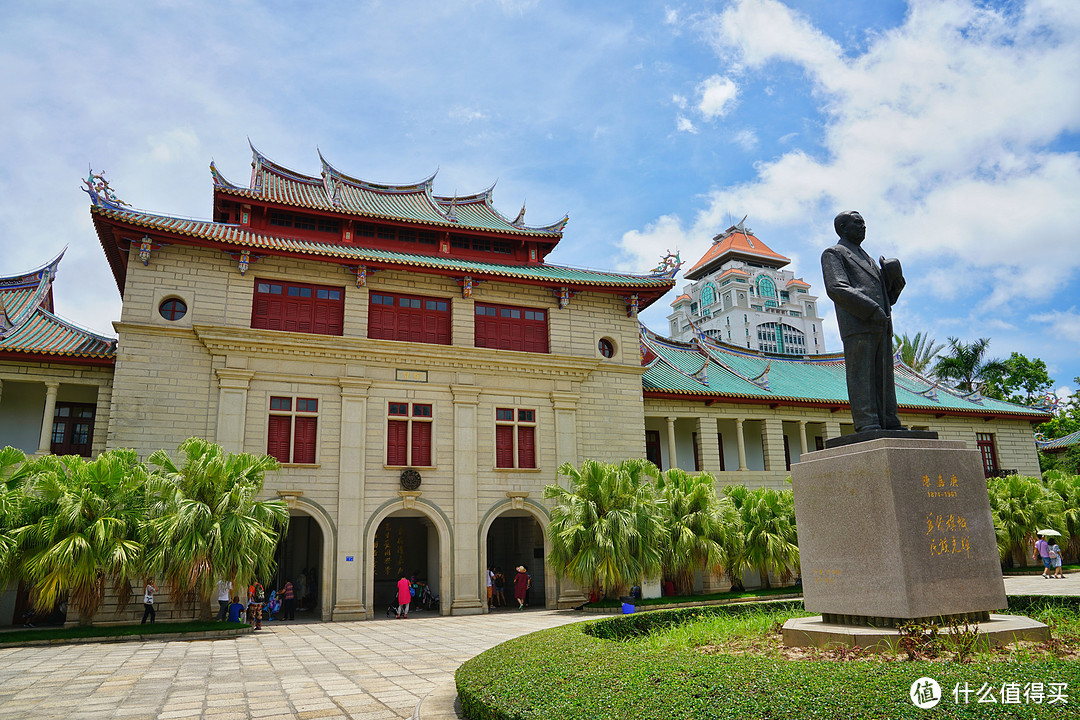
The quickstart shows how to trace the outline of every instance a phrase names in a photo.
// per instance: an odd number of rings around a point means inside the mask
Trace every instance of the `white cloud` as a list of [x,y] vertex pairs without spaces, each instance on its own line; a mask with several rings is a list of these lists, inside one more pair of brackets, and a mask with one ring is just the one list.
[[[706,237],[720,228],[725,214],[749,214],[751,223],[773,229],[767,241],[784,247],[784,229],[798,246],[819,248],[833,239],[831,219],[839,209],[860,209],[867,221],[871,251],[895,255],[936,281],[923,280],[938,299],[979,297],[973,316],[1007,312],[1071,286],[1080,267],[1075,218],[1080,217],[1080,154],[1054,149],[1053,140],[1080,129],[1080,85],[1074,78],[1080,63],[1080,16],[1072,3],[1037,0],[1003,11],[969,0],[914,0],[901,25],[871,37],[865,52],[853,57],[800,14],[773,0],[739,0],[701,25],[730,74],[736,72],[740,86],[766,82],[767,65],[792,62],[806,72],[822,122],[821,137],[799,137],[782,155],[759,163],[751,180],[710,191],[706,206],[685,227],[686,239]],[[712,91],[702,113],[724,113],[737,91],[734,82],[715,74],[707,82]],[[1080,323],[1061,325],[1074,338],[1080,339]]]
[[744,150],[749,151],[754,149],[758,146],[759,142],[757,134],[751,129],[745,129],[736,133],[732,137],[732,142]]
[[710,120],[726,115],[730,110],[738,94],[738,87],[730,78],[714,75],[703,81],[699,87],[701,99],[697,108],[705,118]]
[[688,100],[685,96],[676,93],[672,95],[672,101],[675,105],[681,109],[686,109],[688,105]]
[[697,133],[699,131],[688,118],[681,114],[676,116],[676,129],[681,132]]
[[1047,337],[1052,337],[1065,342],[1075,347],[1080,341],[1080,314],[1075,307],[1067,311],[1055,311],[1033,315],[1030,319],[1034,322],[1048,325],[1044,332]]
[[488,114],[480,110],[459,105],[456,105],[449,109],[448,116],[452,119],[467,124],[481,120],[487,120]]
[[674,25],[678,24],[679,20],[679,14],[678,9],[672,8],[666,8],[664,22],[668,25]]

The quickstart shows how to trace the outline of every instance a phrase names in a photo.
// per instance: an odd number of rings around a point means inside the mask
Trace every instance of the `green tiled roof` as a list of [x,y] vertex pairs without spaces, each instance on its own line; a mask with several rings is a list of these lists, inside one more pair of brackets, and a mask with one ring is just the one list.
[[53,261],[33,273],[0,278],[0,304],[7,321],[0,326],[0,352],[12,352],[73,358],[114,359],[117,341],[97,335],[68,322],[48,311],[45,306],[56,270],[63,253]]
[[217,192],[296,207],[382,219],[396,220],[450,228],[487,231],[559,240],[567,218],[547,226],[533,227],[510,221],[491,205],[491,187],[483,192],[461,198],[437,197],[432,192],[434,175],[420,182],[401,185],[379,184],[353,178],[338,171],[319,155],[322,165],[322,177],[314,177],[295,172],[268,159],[252,147],[254,170],[251,187],[243,187],[227,181],[212,163],[211,170]]
[[1049,440],[1037,441],[1038,448],[1045,451],[1053,451],[1064,450],[1080,444],[1080,430],[1063,437]]
[[260,250],[285,254],[300,254],[337,259],[345,264],[397,265],[411,267],[424,267],[481,277],[505,277],[578,287],[603,287],[635,289],[654,289],[661,294],[674,285],[674,280],[660,277],[612,273],[545,264],[511,264],[476,261],[443,256],[417,254],[320,242],[261,234],[239,225],[184,219],[132,211],[115,207],[96,205],[90,211],[97,217],[113,219],[144,229],[163,231],[217,243],[232,251],[249,248],[256,255]]
[[[643,377],[643,389],[661,394],[685,395],[704,399],[730,397],[766,401],[811,402],[830,404],[847,404],[846,369],[842,355],[803,356],[796,358],[740,350],[700,336],[689,344],[663,338],[642,327],[641,334],[642,349],[653,356]],[[896,360],[894,374],[898,406],[906,409],[955,413],[1004,414],[1034,418],[1049,418],[1050,412],[970,394],[966,395],[937,384]]]

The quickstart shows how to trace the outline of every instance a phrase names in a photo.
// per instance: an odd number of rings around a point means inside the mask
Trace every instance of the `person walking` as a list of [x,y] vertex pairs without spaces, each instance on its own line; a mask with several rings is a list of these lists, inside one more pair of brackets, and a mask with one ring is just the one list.
[[1049,547],[1049,556],[1051,560],[1051,564],[1054,574],[1051,576],[1056,579],[1064,579],[1062,564],[1062,557],[1061,550],[1056,541]]
[[230,600],[232,593],[232,582],[225,580],[219,580],[217,584],[217,599],[219,606],[219,611],[216,618],[216,622],[221,622],[226,620],[228,616]]
[[295,620],[295,615],[296,603],[294,593],[294,588],[290,580],[286,579],[284,586],[280,592],[282,604],[282,620]]
[[397,619],[406,619],[411,601],[411,584],[409,579],[403,573],[397,584],[398,603],[397,612]]
[[487,605],[489,610],[493,608],[493,591],[494,573],[493,566],[489,564],[487,568],[487,584],[486,588],[487,592]]
[[154,606],[154,595],[156,588],[152,577],[148,578],[144,590],[144,599],[143,597],[144,611],[140,624],[146,624],[148,617],[152,625],[156,620],[156,614]]
[[1050,578],[1049,574],[1051,566],[1051,560],[1049,554],[1049,545],[1043,535],[1039,535],[1034,547],[1033,559],[1041,559],[1044,566],[1042,577],[1046,579]]
[[526,594],[528,589],[529,579],[524,566],[519,565],[516,569],[516,574],[514,578],[514,596],[518,603],[518,610],[524,610]]
[[249,589],[249,612],[250,618],[255,630],[261,629],[262,619],[262,609],[266,599],[265,590],[263,586],[256,580]]

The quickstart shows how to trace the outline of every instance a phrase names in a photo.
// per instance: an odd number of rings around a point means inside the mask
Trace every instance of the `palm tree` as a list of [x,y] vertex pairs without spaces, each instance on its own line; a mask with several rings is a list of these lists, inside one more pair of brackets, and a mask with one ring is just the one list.
[[744,486],[726,486],[724,494],[731,498],[738,512],[742,525],[743,541],[740,555],[735,560],[734,566],[728,568],[733,578],[746,569],[757,569],[760,575],[762,586],[766,588],[772,587],[768,575],[770,570],[783,577],[789,575],[799,566],[799,554],[792,491],[767,488],[749,490]]
[[663,550],[663,573],[674,579],[679,591],[688,593],[692,590],[694,570],[699,568],[714,569],[722,567],[723,551],[728,535],[738,532],[738,524],[733,504],[729,498],[720,498],[716,493],[713,476],[707,473],[692,476],[680,468],[672,468],[656,477],[657,490],[665,502],[662,507],[666,540]]
[[34,465],[21,450],[10,447],[0,448],[0,588],[16,578],[17,556],[14,530],[22,525],[22,517],[26,506],[24,489],[27,479],[32,475]]
[[938,359],[934,367],[934,374],[941,379],[954,381],[956,389],[969,393],[976,389],[976,384],[985,384],[995,376],[1008,371],[1006,365],[998,360],[988,360],[984,362],[983,358],[990,342],[990,338],[981,338],[969,344],[965,344],[955,337],[948,337],[949,345],[948,354]]
[[1004,478],[989,478],[988,490],[1000,558],[1004,561],[1011,557],[1014,566],[1022,567],[1027,565],[1029,543],[1034,541],[1036,530],[1046,528],[1056,529],[1063,524],[1060,496],[1048,489],[1037,478],[1010,475]]
[[661,571],[663,535],[662,502],[657,497],[647,471],[655,472],[655,466],[645,460],[630,459],[613,466],[586,459],[579,470],[567,462],[560,466],[559,473],[570,478],[569,487],[553,484],[545,487],[544,496],[555,501],[548,530],[552,545],[550,561],[562,574],[586,587],[596,588],[615,595],[623,593],[628,586]]
[[925,374],[934,360],[943,348],[944,344],[935,344],[934,340],[920,332],[910,339],[907,334],[893,334],[894,353],[899,352],[902,362],[920,374]]
[[129,599],[131,581],[138,577],[144,548],[137,538],[140,523],[145,515],[145,470],[132,450],[112,450],[101,454],[93,462],[77,456],[46,456],[33,462],[32,473],[26,479],[26,502],[24,524],[13,531],[17,546],[19,571],[30,587],[35,609],[41,612],[51,611],[67,594],[70,607],[77,612],[80,625],[89,625],[103,601],[106,583],[112,580],[122,606]]
[[1061,500],[1063,530],[1067,533],[1063,541],[1073,558],[1080,556],[1080,475],[1068,475],[1061,473],[1052,478],[1048,478],[1047,486],[1052,492],[1056,493]]
[[273,571],[273,557],[280,536],[287,531],[289,520],[288,506],[281,499],[259,500],[265,473],[280,467],[272,456],[226,453],[221,446],[199,438],[189,438],[178,447],[184,461],[178,466],[164,450],[155,451],[148,460],[156,469],[150,477],[150,516],[146,524],[148,572],[161,577],[172,598],[181,603],[185,598],[198,601],[204,620],[211,617],[211,597],[219,579],[231,579],[238,588],[257,578],[267,579]]

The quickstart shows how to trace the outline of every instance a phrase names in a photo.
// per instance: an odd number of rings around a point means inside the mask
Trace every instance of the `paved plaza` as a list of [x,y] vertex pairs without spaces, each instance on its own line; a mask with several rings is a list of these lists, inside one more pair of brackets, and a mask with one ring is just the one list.
[[[526,633],[584,619],[581,613],[562,611],[528,611],[464,617],[440,617],[422,612],[405,621],[387,620],[340,623],[266,624],[263,631],[233,640],[104,643],[0,649],[0,717],[6,720],[63,718],[93,720],[109,718],[160,719],[202,717],[222,720],[292,718],[353,718],[361,720],[411,717],[419,701],[438,686],[444,688],[461,662],[501,642]],[[1080,594],[1080,572],[1061,580],[1045,580],[1038,576],[1005,578],[1008,594]]]

